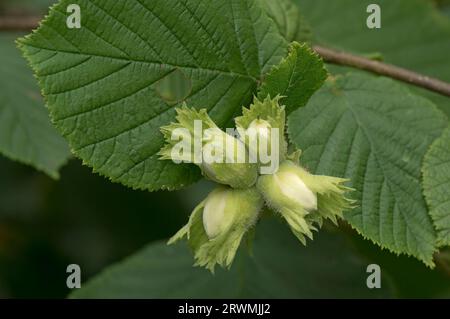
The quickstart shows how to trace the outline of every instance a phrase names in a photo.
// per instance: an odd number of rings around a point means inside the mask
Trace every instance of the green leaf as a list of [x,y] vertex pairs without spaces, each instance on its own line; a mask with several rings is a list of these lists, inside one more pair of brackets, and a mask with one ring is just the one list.
[[280,95],[285,97],[280,102],[286,106],[286,113],[288,114],[296,109],[305,105],[313,94],[322,86],[327,76],[327,72],[324,67],[322,59],[305,44],[301,45],[296,42],[291,44],[289,55],[279,65],[275,66],[267,76],[262,85],[258,94],[259,99],[262,100],[269,95],[273,97]]
[[430,213],[437,231],[437,244],[440,246],[450,246],[450,127],[444,131],[442,136],[434,142],[425,157],[423,168],[423,184],[425,196],[430,209]]
[[20,56],[20,52],[15,46],[14,40],[17,35],[1,33],[0,38],[0,55],[2,59],[0,66],[0,153],[11,159],[30,165],[54,178],[58,178],[58,170],[67,160],[70,154],[67,144],[51,124],[48,113],[45,108],[37,86],[26,63]]
[[285,37],[288,42],[296,41],[301,42],[306,42],[311,40],[312,34],[310,27],[305,18],[301,14],[297,6],[290,0],[279,0],[275,1],[271,0],[260,0],[264,8],[268,14],[275,22],[281,34]]
[[305,166],[318,174],[346,177],[351,180],[350,186],[356,189],[355,198],[359,207],[345,214],[345,219],[365,237],[395,253],[404,253],[417,257],[429,266],[433,266],[433,254],[436,248],[436,235],[422,194],[421,181],[421,166],[423,158],[430,145],[441,133],[447,122],[444,115],[430,102],[422,97],[413,95],[403,86],[391,80],[364,75],[349,74],[331,81],[311,99],[307,106],[291,114],[288,124],[290,138],[303,151],[301,160]]
[[66,24],[66,7],[74,1],[62,0],[52,10],[37,32],[21,40],[21,48],[35,70],[55,124],[68,141],[77,156],[99,173],[133,188],[153,190],[182,188],[200,178],[199,170],[191,165],[176,165],[169,161],[159,161],[157,154],[164,142],[158,128],[174,120],[176,107],[183,102],[170,103],[161,97],[159,81],[175,72],[182,72],[190,82],[190,92],[184,100],[191,107],[208,109],[211,116],[222,127],[239,113],[242,105],[249,104],[263,76],[286,55],[288,44],[280,34],[274,22],[264,13],[257,0],[149,0],[117,1],[113,0],[77,1],[82,11],[82,29],[67,29]]
[[[368,0],[350,0],[328,1],[306,0],[291,0],[299,5],[300,10],[307,19],[312,28],[316,42],[320,44],[361,54],[379,52],[382,56],[384,61],[450,82],[450,37],[450,20],[441,14],[431,1],[419,0],[380,0],[376,1]],[[368,4],[376,3],[381,6],[381,29],[368,29],[365,21],[369,15],[366,11]],[[440,108],[450,115],[450,99],[425,90],[416,90],[432,100]]]
[[367,262],[354,255],[344,238],[337,234],[321,232],[308,247],[300,248],[296,239],[286,230],[286,226],[279,223],[265,221],[259,224],[254,243],[252,258],[243,250],[238,256],[230,271],[219,269],[214,276],[204,269],[192,266],[192,255],[184,245],[167,246],[163,243],[152,244],[128,259],[111,267],[73,293],[70,297],[77,298],[351,298],[365,298],[390,297],[390,283],[383,279],[381,289],[367,290],[366,281],[367,275],[366,270]]

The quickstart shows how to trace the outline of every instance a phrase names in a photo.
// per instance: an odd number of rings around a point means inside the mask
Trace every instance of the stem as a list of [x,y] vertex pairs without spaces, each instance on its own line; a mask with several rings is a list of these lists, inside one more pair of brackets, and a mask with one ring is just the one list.
[[0,17],[0,31],[28,31],[34,29],[38,27],[38,24],[41,19],[41,17]]
[[446,275],[450,277],[450,251],[441,251],[443,252],[437,253],[435,255],[436,267],[443,271]]
[[392,65],[372,60],[351,54],[337,51],[319,46],[314,46],[314,49],[326,62],[353,67],[396,79],[420,87],[445,95],[450,97],[450,84],[440,80],[436,79],[402,68]]
[[[367,71],[392,78],[445,95],[450,97],[450,83],[439,80],[402,68],[393,65],[372,60],[363,57],[318,46],[314,46],[314,50],[328,63],[343,65]],[[0,31],[28,31],[37,28],[41,17],[0,17]]]

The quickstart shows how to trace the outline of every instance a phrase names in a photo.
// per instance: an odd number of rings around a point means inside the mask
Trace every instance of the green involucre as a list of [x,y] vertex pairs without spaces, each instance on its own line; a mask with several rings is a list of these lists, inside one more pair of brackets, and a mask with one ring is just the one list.
[[337,225],[337,217],[343,217],[343,211],[353,208],[354,201],[345,197],[345,194],[354,190],[343,185],[349,180],[327,176],[317,176],[311,174],[294,162],[287,160],[280,167],[277,173],[270,175],[261,176],[258,181],[257,187],[265,199],[268,206],[279,212],[289,225],[291,229],[298,239],[304,244],[306,244],[305,236],[312,239],[312,231],[317,230],[316,225],[320,228],[324,219],[328,219]]
[[[181,239],[186,237],[194,251],[196,261],[196,265],[204,267],[213,272],[216,264],[225,267],[230,267],[234,259],[237,250],[245,233],[256,223],[260,211],[264,203],[263,199],[259,193],[255,188],[251,188],[244,190],[233,189],[228,187],[219,186],[201,203],[194,210],[187,225],[182,228],[178,233],[173,236],[169,242],[171,244]],[[224,201],[223,205],[216,207],[217,213],[223,215],[220,221],[220,231],[213,235],[214,237],[209,238],[205,229],[205,224],[209,222],[205,220],[205,209],[209,201],[216,201],[217,196],[219,201]]]
[[[236,119],[237,126],[244,135],[256,123],[264,129],[273,127],[281,129],[282,133],[281,141],[284,145],[281,158],[286,158],[273,174],[259,175],[256,188],[233,189],[227,186],[220,186],[195,208],[188,222],[168,243],[172,243],[186,237],[195,255],[196,265],[203,266],[213,271],[216,264],[226,267],[230,267],[243,236],[258,219],[258,214],[264,204],[278,212],[286,221],[295,235],[305,245],[307,237],[312,239],[312,232],[322,226],[323,220],[328,219],[337,224],[337,217],[343,217],[343,211],[353,208],[354,201],[350,200],[345,194],[353,190],[343,185],[347,180],[334,177],[312,175],[299,165],[300,149],[288,156],[284,137],[285,123],[284,106],[278,104],[280,97],[267,97],[262,101],[256,99],[249,109],[243,109],[243,116]],[[204,123],[206,128],[215,128],[215,124],[208,116],[205,110],[198,111],[185,107],[178,111],[178,122],[162,128],[168,144],[161,152],[162,159],[170,159],[176,144],[169,137],[180,127],[188,131],[183,135],[191,135],[193,128],[192,121],[197,120]],[[230,184],[229,181],[246,175],[244,167],[236,164],[228,164],[234,168],[223,169],[223,180],[213,179],[222,184]],[[267,141],[266,134],[261,133],[261,137]]]
[[[249,162],[248,159],[249,156],[245,144],[238,139],[220,130],[208,115],[206,109],[198,111],[185,105],[180,109],[176,109],[177,113],[177,122],[161,128],[165,138],[166,144],[159,153],[161,159],[166,160],[175,160],[182,161],[186,163],[194,163],[200,167],[204,176],[209,179],[218,183],[228,185],[235,188],[247,188],[252,186],[256,183],[257,175],[257,165]],[[206,158],[208,150],[215,155],[214,162]],[[238,154],[242,154],[245,162],[238,162]],[[178,131],[184,132],[180,136],[176,135]],[[180,152],[185,155],[179,155]],[[196,120],[198,124],[194,124]]]

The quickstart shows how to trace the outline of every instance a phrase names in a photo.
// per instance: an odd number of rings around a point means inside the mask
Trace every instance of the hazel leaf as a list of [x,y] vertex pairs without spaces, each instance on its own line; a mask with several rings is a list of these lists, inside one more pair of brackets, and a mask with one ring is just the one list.
[[274,67],[266,77],[259,91],[258,96],[261,101],[269,95],[273,97],[279,95],[283,97],[279,102],[286,106],[286,113],[288,114],[300,107],[304,107],[311,97],[323,84],[327,77],[327,73],[322,60],[307,44],[300,44],[296,42],[291,44],[289,55],[278,65]]
[[440,246],[450,246],[450,128],[447,128],[441,137],[434,142],[425,157],[423,167],[423,184],[425,196],[430,209],[430,213],[437,231],[437,244]]
[[432,142],[440,135],[447,124],[446,116],[437,109],[435,105],[422,97],[411,94],[405,87],[389,79],[351,73],[330,81],[313,97],[305,108],[299,109],[290,116],[288,123],[289,136],[293,143],[303,151],[301,161],[304,166],[316,174],[336,176],[349,179],[349,186],[355,189],[352,198],[357,201],[358,207],[343,214],[345,219],[360,233],[380,246],[398,254],[402,253],[414,256],[429,266],[433,266],[433,254],[436,250],[436,233],[422,193],[421,166],[425,155]]
[[[77,1],[82,13],[81,29],[68,29],[66,8],[73,0],[61,0],[52,9],[37,31],[20,40],[20,47],[33,68],[38,79],[55,125],[68,141],[75,154],[100,174],[130,187],[149,190],[181,188],[201,178],[199,169],[191,165],[176,165],[170,161],[160,161],[157,154],[163,144],[163,137],[159,129],[175,119],[175,108],[185,102],[191,107],[207,109],[212,119],[222,127],[240,112],[241,106],[250,103],[263,76],[286,55],[288,45],[274,22],[265,12],[258,0],[144,0],[122,1],[111,0]],[[161,92],[161,81],[175,72],[182,73],[189,82],[190,93],[182,101],[168,101]]]

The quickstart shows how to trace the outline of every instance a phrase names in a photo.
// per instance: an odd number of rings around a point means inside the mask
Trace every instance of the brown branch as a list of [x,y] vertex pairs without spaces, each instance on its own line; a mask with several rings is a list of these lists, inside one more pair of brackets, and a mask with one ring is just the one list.
[[364,70],[381,75],[386,76],[436,92],[450,97],[450,84],[440,80],[436,79],[402,68],[392,65],[372,60],[355,55],[326,48],[319,46],[314,46],[314,50],[327,62],[347,66]]
[[38,24],[41,19],[41,17],[0,17],[0,31],[29,31],[38,27]]
[[450,250],[445,250],[447,251],[442,251],[438,253],[435,254],[434,257],[436,264],[437,268],[441,270],[443,272],[449,277],[450,277]]
[[[328,63],[337,64],[364,70],[381,75],[389,77],[420,87],[445,95],[450,97],[450,84],[443,81],[426,76],[409,70],[392,65],[368,59],[363,57],[318,46],[314,46],[314,50]],[[40,17],[0,17],[0,31],[28,31],[37,28]]]

